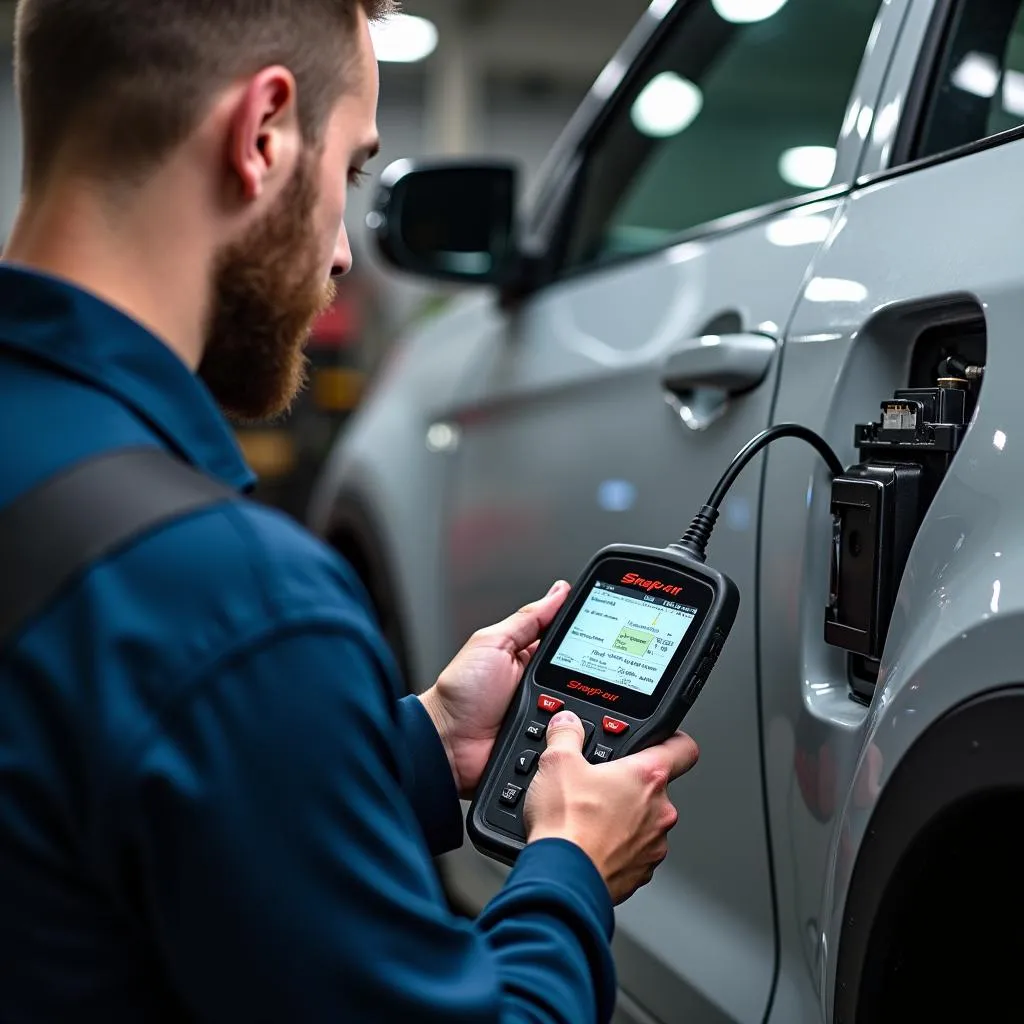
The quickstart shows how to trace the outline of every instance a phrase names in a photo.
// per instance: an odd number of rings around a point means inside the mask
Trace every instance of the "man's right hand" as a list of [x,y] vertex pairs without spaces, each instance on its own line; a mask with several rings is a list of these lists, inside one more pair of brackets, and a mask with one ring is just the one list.
[[565,710],[552,717],[547,729],[547,747],[538,761],[538,771],[528,791],[524,812],[529,843],[544,838],[561,838],[575,843],[590,857],[604,879],[615,904],[621,903],[652,878],[655,870],[668,853],[667,834],[679,817],[666,792],[667,783],[688,771],[698,761],[698,745],[686,734],[678,733],[661,744],[605,764],[591,765],[582,755],[584,731],[578,716]]

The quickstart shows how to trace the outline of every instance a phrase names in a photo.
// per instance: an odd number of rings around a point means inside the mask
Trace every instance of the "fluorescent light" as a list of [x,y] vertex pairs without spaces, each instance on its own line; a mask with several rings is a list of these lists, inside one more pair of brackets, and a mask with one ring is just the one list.
[[703,106],[703,95],[698,86],[673,72],[663,72],[651,79],[635,100],[631,112],[632,121],[639,132],[654,137],[668,137],[682,132],[697,118]]
[[835,170],[836,152],[833,147],[817,146],[802,146],[789,149],[783,153],[779,162],[779,173],[785,181],[799,188],[812,189],[824,188],[830,183]]
[[969,52],[954,71],[951,80],[954,85],[962,90],[983,98],[990,98],[994,96],[998,88],[1000,76],[1000,63],[994,55],[976,52]]
[[404,14],[394,14],[379,22],[371,22],[370,29],[377,60],[384,62],[414,63],[423,60],[435,50],[438,40],[437,26],[425,18]]
[[750,23],[764,20],[773,16],[784,6],[787,0],[712,0],[712,5],[715,10],[724,20],[735,23]]
[[1024,118],[1024,73],[1012,70],[1006,70],[1003,77],[1002,102],[1005,111],[1017,117]]
[[1013,116],[1024,118],[1024,72],[1008,69],[1003,71],[999,61],[994,55],[971,51],[963,59],[951,76],[952,83],[959,89],[985,99],[992,99],[1000,89],[1003,109]]

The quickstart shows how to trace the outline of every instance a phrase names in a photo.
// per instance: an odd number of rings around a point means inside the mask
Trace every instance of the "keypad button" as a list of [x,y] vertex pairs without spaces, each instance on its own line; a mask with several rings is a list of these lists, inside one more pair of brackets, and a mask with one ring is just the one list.
[[614,735],[620,735],[626,732],[629,727],[628,723],[613,718],[609,716],[604,716],[603,721],[603,728],[605,732]]
[[525,730],[525,734],[531,739],[539,741],[544,739],[546,731],[546,725],[539,722],[531,722]]
[[613,752],[613,748],[601,744],[597,744],[589,756],[588,760],[592,763],[603,763],[610,760]]
[[564,705],[564,701],[558,698],[550,696],[542,693],[539,697],[537,706],[539,710],[550,713],[558,712]]
[[581,720],[584,727],[585,736],[582,749],[585,754],[596,727],[594,723],[586,720]]
[[507,806],[515,806],[519,799],[523,788],[512,784],[506,784],[502,789],[500,795],[500,802]]
[[515,768],[516,773],[526,775],[531,771],[538,757],[538,752],[535,750],[525,750],[516,757]]

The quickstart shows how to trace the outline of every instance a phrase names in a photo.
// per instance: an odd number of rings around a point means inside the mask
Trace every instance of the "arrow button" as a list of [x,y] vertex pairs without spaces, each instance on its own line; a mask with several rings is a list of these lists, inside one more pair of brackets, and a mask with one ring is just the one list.
[[525,750],[517,756],[515,767],[515,773],[524,775],[529,774],[535,763],[539,753],[535,750]]

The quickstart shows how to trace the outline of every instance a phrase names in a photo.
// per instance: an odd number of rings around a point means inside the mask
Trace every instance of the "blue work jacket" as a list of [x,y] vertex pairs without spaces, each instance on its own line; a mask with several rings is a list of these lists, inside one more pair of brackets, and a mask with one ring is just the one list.
[[253,482],[228,425],[204,386],[162,342],[128,316],[69,283],[7,263],[0,270],[0,507],[64,467],[103,450],[142,445],[163,446],[240,491],[238,498],[153,530],[79,577],[0,651],[0,1024],[219,1022],[223,1024],[360,1024],[608,1021],[616,989],[609,949],[613,918],[608,892],[590,860],[572,843],[548,839],[529,846],[497,895],[474,922],[455,916],[448,907],[431,858],[462,843],[462,814],[444,747],[417,697],[405,696],[359,580],[336,554],[289,519],[244,497]]

